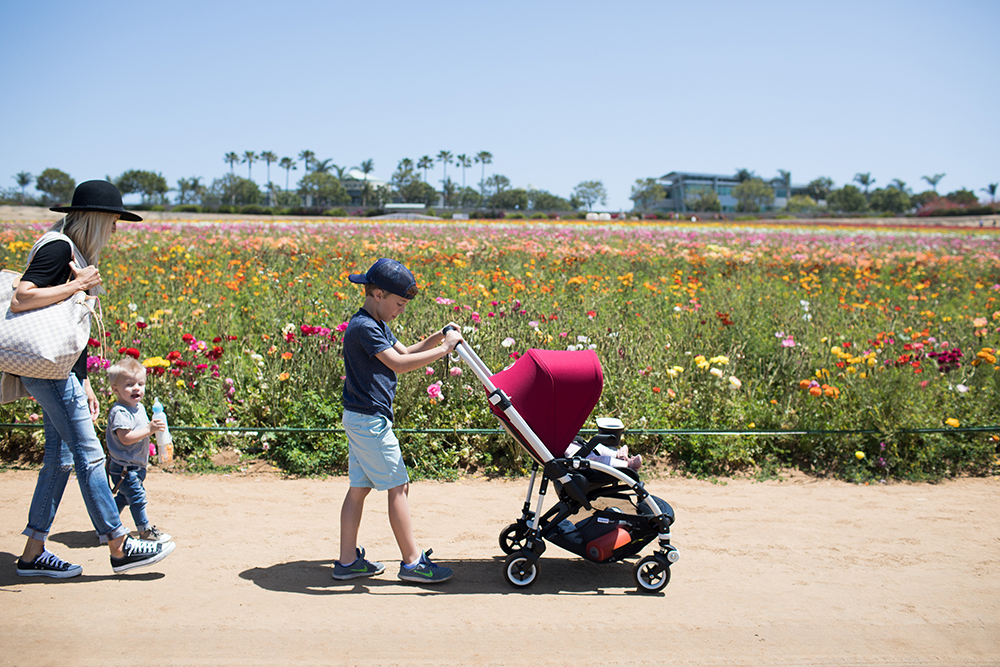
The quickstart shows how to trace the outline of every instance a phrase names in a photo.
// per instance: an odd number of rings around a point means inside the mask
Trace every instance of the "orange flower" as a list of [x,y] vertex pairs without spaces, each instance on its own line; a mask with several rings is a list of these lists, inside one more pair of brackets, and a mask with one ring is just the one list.
[[802,379],[799,383],[800,388],[804,390],[809,389],[811,380],[806,379]]
[[288,360],[292,358],[293,356],[294,355],[290,352],[283,352],[281,356],[283,360]]
[[290,378],[290,374],[287,372],[283,372],[278,376],[278,380],[283,382],[288,380]]
[[812,396],[817,397],[822,396],[823,392],[822,388],[818,386],[814,386],[809,388],[809,392]]

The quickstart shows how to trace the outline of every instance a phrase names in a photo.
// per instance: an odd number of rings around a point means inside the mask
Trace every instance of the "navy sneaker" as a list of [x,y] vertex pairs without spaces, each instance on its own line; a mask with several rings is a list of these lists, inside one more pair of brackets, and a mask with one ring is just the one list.
[[385,567],[381,562],[372,562],[365,559],[365,549],[358,547],[356,550],[357,557],[355,561],[346,565],[341,564],[339,561],[335,561],[332,575],[333,579],[340,580],[346,580],[361,577],[365,577],[377,575],[384,571]]
[[401,580],[422,583],[438,583],[443,582],[449,579],[453,576],[453,569],[438,565],[432,562],[429,557],[432,553],[431,548],[426,551],[422,553],[419,561],[417,565],[411,568],[404,563],[401,563],[398,576]]
[[113,572],[119,573],[134,569],[151,565],[164,559],[173,551],[176,545],[172,542],[160,543],[137,539],[127,536],[123,544],[124,555],[120,558],[110,557]]
[[42,576],[54,578],[70,578],[82,574],[82,566],[65,562],[47,550],[43,550],[43,552],[31,562],[26,562],[22,559],[18,559],[16,569],[17,574],[21,576]]

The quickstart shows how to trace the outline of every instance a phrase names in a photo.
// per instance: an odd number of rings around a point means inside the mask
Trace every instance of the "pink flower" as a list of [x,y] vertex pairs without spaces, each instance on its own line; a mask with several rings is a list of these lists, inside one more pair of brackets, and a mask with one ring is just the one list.
[[461,368],[457,367],[452,367],[449,372],[451,376],[456,377],[461,376],[463,372]]
[[440,380],[438,382],[430,384],[427,388],[427,393],[431,399],[440,399],[442,395],[441,384]]
[[781,341],[782,347],[788,348],[795,347],[796,343],[793,338],[790,336]]
[[343,333],[348,327],[348,322],[344,322],[340,324],[334,329],[338,332]]
[[442,305],[450,305],[456,302],[452,299],[441,297],[437,297],[435,300],[436,303]]
[[471,318],[473,322],[477,324],[481,323],[481,317],[478,312],[473,311]]
[[435,370],[431,367],[427,367],[425,371],[425,375],[429,376],[434,374]]

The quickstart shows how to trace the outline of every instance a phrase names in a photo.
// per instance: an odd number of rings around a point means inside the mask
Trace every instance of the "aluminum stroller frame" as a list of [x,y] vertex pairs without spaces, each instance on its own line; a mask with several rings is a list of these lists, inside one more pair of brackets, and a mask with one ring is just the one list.
[[[633,576],[639,592],[659,592],[670,582],[670,566],[680,558],[677,549],[670,544],[674,512],[668,503],[647,493],[635,470],[611,466],[586,458],[598,444],[617,445],[623,428],[618,420],[599,421],[599,432],[588,441],[578,437],[574,441],[582,448],[570,457],[556,457],[519,412],[508,394],[494,383],[495,376],[469,345],[461,341],[454,351],[469,366],[486,390],[491,407],[507,431],[533,458],[533,466],[521,517],[500,532],[499,543],[506,556],[503,573],[507,582],[516,588],[524,589],[536,582],[540,571],[538,560],[545,550],[546,540],[570,552],[597,563],[614,562],[635,556],[654,538],[658,540],[658,549],[637,562],[633,568]],[[625,513],[614,507],[594,510],[592,502],[601,498],[627,500],[637,509],[635,514]],[[543,505],[550,480],[558,496],[558,502],[543,514]],[[575,525],[569,519],[584,509],[594,513]],[[540,466],[542,474],[534,511],[531,500]],[[587,541],[591,537],[605,537],[603,548],[594,548],[594,539]],[[626,534],[618,541],[611,530]],[[600,364],[590,351],[597,369],[600,375]],[[596,396],[583,419],[597,402]],[[531,350],[528,354],[552,352]]]

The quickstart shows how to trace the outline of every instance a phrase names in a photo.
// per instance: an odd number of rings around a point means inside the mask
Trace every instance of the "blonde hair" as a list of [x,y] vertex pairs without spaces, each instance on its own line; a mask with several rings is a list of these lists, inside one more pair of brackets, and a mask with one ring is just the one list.
[[101,211],[72,211],[52,226],[49,230],[63,233],[71,239],[88,264],[98,267],[101,251],[110,239],[116,219],[115,214]]
[[126,377],[140,376],[145,377],[146,373],[146,368],[138,360],[128,356],[123,358],[110,367],[107,372],[109,381],[114,386],[122,377]]

